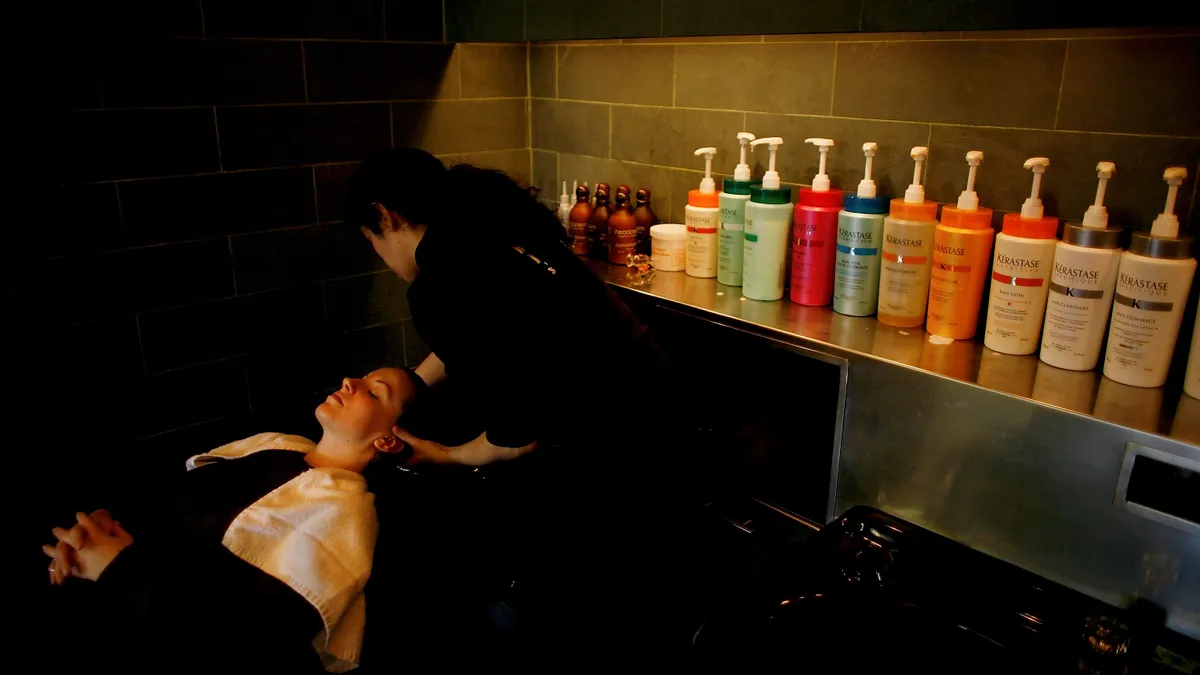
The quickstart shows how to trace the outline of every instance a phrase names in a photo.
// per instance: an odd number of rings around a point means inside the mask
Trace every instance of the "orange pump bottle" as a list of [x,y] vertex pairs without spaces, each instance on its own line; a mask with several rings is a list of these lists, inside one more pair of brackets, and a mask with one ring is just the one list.
[[576,203],[570,211],[568,215],[571,238],[571,252],[585,257],[588,253],[588,234],[587,229],[592,210],[590,202],[590,193],[587,185],[581,185],[576,188]]
[[944,205],[940,223],[935,227],[933,258],[926,324],[926,330],[932,335],[960,340],[972,339],[976,332],[982,294],[986,286],[988,265],[991,257],[995,233],[991,225],[992,209],[978,207],[978,196],[974,189],[977,168],[983,159],[982,151],[971,151],[966,154],[969,171],[966,189],[961,194],[956,206]]
[[628,257],[636,252],[637,242],[637,223],[634,214],[629,207],[629,188],[623,185],[618,188],[615,200],[615,207],[608,221],[608,260],[611,264],[626,265]]

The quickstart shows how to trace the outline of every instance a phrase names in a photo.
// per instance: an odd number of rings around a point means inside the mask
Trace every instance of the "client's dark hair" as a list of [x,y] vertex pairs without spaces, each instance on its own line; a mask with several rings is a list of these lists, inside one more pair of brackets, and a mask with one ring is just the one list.
[[509,245],[526,244],[547,240],[562,241],[563,229],[556,215],[538,201],[536,188],[524,188],[500,171],[459,164],[448,169],[434,156],[420,149],[404,148],[380,150],[362,162],[350,181],[344,211],[344,220],[354,227],[365,227],[377,235],[381,234],[379,214],[373,205],[377,203],[399,214],[413,224],[425,225],[431,229],[454,228],[476,237]]

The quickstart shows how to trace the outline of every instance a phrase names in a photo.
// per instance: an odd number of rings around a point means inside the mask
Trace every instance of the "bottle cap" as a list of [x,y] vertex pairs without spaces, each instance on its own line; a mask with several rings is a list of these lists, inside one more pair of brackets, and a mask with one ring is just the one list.
[[699,189],[688,191],[688,205],[696,207],[715,208],[719,206],[719,199],[715,189],[715,182],[711,176],[712,161],[716,153],[716,147],[703,147],[694,151],[694,156],[705,156],[705,177],[701,180]]
[[1035,157],[1025,160],[1023,167],[1032,171],[1033,177],[1030,197],[1026,199],[1021,208],[1020,217],[1026,219],[1041,219],[1044,214],[1043,204],[1039,196],[1042,176],[1050,163],[1050,159],[1043,157]]
[[865,156],[864,178],[860,182],[857,191],[857,197],[864,198],[872,198],[876,197],[876,183],[871,179],[872,169],[872,161],[877,152],[878,147],[876,142],[868,142],[863,144],[862,148]]
[[924,190],[921,183],[922,177],[922,168],[925,160],[928,154],[928,148],[923,146],[914,146],[910,152],[910,156],[915,160],[913,180],[909,187],[907,188],[903,202],[909,204],[922,204],[924,201]]
[[978,209],[978,196],[974,189],[975,181],[977,173],[977,169],[983,159],[983,155],[982,151],[968,151],[966,154],[966,160],[969,166],[967,185],[963,192],[961,193],[957,203],[957,209],[964,211],[973,211]]
[[1027,218],[1019,214],[1009,213],[1004,215],[1002,227],[1002,232],[1010,236],[1034,239],[1055,239],[1058,228],[1058,219],[1053,217]]
[[843,202],[843,191],[838,189],[832,189],[824,191],[819,191],[814,188],[802,188],[798,189],[798,204],[803,206],[818,207],[829,207],[838,208],[842,206]]
[[737,137],[740,147],[740,160],[735,169],[733,179],[739,181],[749,181],[751,178],[751,170],[747,162],[747,149],[749,142],[755,140],[755,136],[747,132],[738,132]]
[[1108,213],[1103,203],[1105,195],[1107,182],[1115,173],[1115,163],[1102,161],[1097,164],[1098,185],[1094,202],[1086,211],[1082,223],[1085,228],[1102,229],[1106,228],[1108,223]]
[[750,195],[752,187],[757,186],[761,187],[762,182],[761,179],[757,180],[738,180],[734,178],[725,178],[723,181],[723,193],[734,195]]
[[843,209],[848,212],[863,214],[887,214],[889,211],[889,199],[883,196],[873,197],[861,197],[854,194],[844,194],[844,204]]
[[980,229],[991,228],[991,222],[993,215],[993,209],[983,207],[967,210],[947,204],[942,209],[940,223],[945,226],[967,229]]
[[1168,186],[1167,197],[1163,212],[1156,217],[1152,224],[1151,235],[1156,238],[1177,238],[1179,233],[1179,222],[1177,217],[1174,213],[1177,195],[1178,187],[1188,175],[1185,167],[1169,167],[1164,172],[1163,177]]
[[769,188],[759,185],[751,186],[751,201],[762,204],[789,204],[791,201],[791,192],[790,188]]
[[[758,146],[763,144],[767,144],[769,149],[769,166],[762,180],[762,189],[767,190],[776,190],[780,188],[780,178],[776,168],[776,154],[779,146],[783,144],[783,139],[780,137],[770,137],[753,140],[750,144],[752,150]],[[767,202],[765,203],[789,203],[788,202]]]
[[820,153],[818,174],[814,178],[812,184],[812,191],[817,192],[827,192],[830,188],[830,183],[829,178],[826,172],[827,156],[830,147],[834,147],[835,143],[832,139],[822,138],[807,138],[805,142],[816,146]]
[[639,188],[636,193],[635,198],[636,204],[639,206],[650,202],[652,194],[650,190],[646,188]]
[[1160,237],[1142,232],[1134,232],[1131,237],[1129,249],[1130,253],[1142,256],[1161,259],[1187,259],[1192,257],[1191,251],[1194,240],[1191,236],[1168,237]]

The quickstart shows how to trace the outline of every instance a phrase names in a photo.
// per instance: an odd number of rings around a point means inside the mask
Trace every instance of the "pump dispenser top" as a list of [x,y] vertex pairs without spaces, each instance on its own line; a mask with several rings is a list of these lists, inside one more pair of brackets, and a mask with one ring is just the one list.
[[983,160],[983,151],[973,150],[966,153],[965,158],[968,165],[968,173],[966,186],[960,195],[955,206],[946,205],[942,210],[941,222],[944,226],[972,229],[991,229],[992,210],[988,208],[980,208],[978,195],[974,188],[978,169]]
[[924,162],[928,154],[928,148],[923,146],[916,146],[911,149],[910,155],[915,161],[913,178],[912,182],[905,192],[904,202],[910,204],[919,204],[924,202],[924,189],[922,185],[922,170]]
[[740,160],[735,169],[733,179],[739,181],[749,181],[751,178],[751,170],[747,162],[747,149],[750,142],[755,140],[755,136],[747,132],[738,132],[737,137],[740,147]]
[[695,156],[705,156],[705,175],[700,184],[699,191],[703,194],[711,194],[715,193],[715,182],[711,176],[712,163],[716,153],[716,147],[703,147],[694,151]]
[[1003,220],[1002,232],[1012,236],[1036,239],[1055,239],[1058,228],[1058,218],[1045,216],[1040,194],[1042,176],[1051,161],[1045,157],[1032,157],[1024,162],[1023,167],[1032,171],[1033,177],[1030,197],[1025,200],[1019,214],[1006,214]]
[[1030,197],[1026,199],[1022,206],[1021,213],[1021,219],[1041,219],[1044,214],[1043,204],[1039,196],[1042,176],[1050,163],[1050,159],[1043,157],[1034,157],[1028,159],[1024,162],[1023,167],[1032,171],[1033,179]]
[[717,151],[715,147],[703,147],[694,151],[694,156],[704,156],[706,165],[705,172],[705,177],[701,180],[699,189],[688,191],[688,205],[695,207],[712,208],[718,208],[719,200],[715,187],[715,182],[711,176],[712,163]]
[[966,160],[969,166],[967,183],[966,187],[958,199],[957,208],[966,211],[974,211],[978,209],[979,201],[978,196],[974,188],[978,167],[981,163],[983,159],[983,155],[982,151],[970,151],[966,153]]
[[1105,229],[1108,224],[1108,214],[1106,208],[1103,204],[1108,180],[1115,174],[1115,163],[1102,161],[1097,164],[1098,184],[1094,204],[1088,207],[1082,221],[1083,226],[1090,229]]
[[783,139],[780,137],[768,137],[754,140],[750,144],[752,150],[758,146],[763,144],[767,144],[769,149],[769,158],[768,169],[764,174],[762,186],[765,189],[779,189],[780,185],[780,179],[779,174],[776,170],[776,154],[779,146],[783,144]]
[[872,198],[876,197],[876,183],[871,179],[872,165],[872,159],[876,155],[878,147],[876,142],[868,142],[863,144],[862,148],[865,156],[864,178],[860,182],[857,191],[857,197],[864,198]]
[[1174,213],[1177,195],[1178,187],[1188,175],[1185,167],[1169,167],[1164,171],[1163,178],[1168,186],[1168,191],[1164,211],[1156,217],[1152,224],[1151,235],[1156,238],[1177,238],[1179,233],[1179,222],[1177,217]]
[[827,156],[830,148],[836,144],[832,139],[822,138],[807,138],[804,143],[816,145],[820,153],[818,174],[813,178],[812,189],[815,192],[825,192],[830,190],[830,181],[826,172]]

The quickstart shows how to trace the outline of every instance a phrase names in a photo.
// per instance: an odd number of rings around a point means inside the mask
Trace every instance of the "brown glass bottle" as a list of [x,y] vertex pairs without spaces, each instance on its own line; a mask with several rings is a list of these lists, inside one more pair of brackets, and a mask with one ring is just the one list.
[[651,245],[649,231],[652,226],[658,224],[658,219],[651,206],[651,193],[649,189],[641,188],[636,192],[636,206],[634,213],[636,225],[637,241],[636,252],[649,255]]
[[636,220],[629,204],[629,196],[627,188],[623,193],[619,188],[616,196],[614,208],[608,222],[609,263],[623,265],[627,263],[628,257],[636,252],[637,240]]
[[579,255],[588,255],[588,222],[592,212],[589,188],[585,185],[581,185],[576,188],[576,203],[572,208],[568,217],[570,225],[571,242],[570,246],[572,253]]
[[594,259],[603,260],[608,260],[608,220],[611,215],[611,209],[609,205],[609,199],[608,184],[601,183],[597,186],[596,197],[596,202],[588,221],[587,231],[588,249],[588,256]]

